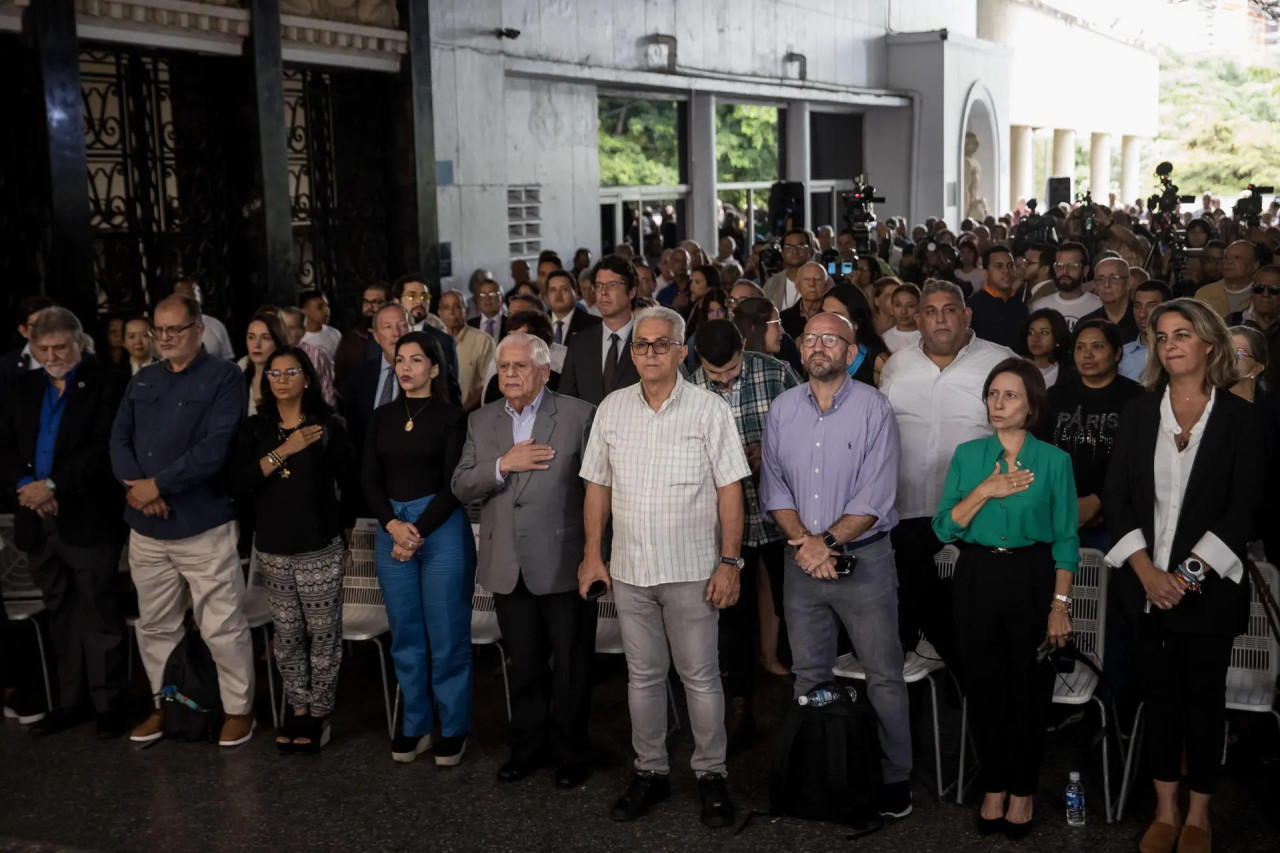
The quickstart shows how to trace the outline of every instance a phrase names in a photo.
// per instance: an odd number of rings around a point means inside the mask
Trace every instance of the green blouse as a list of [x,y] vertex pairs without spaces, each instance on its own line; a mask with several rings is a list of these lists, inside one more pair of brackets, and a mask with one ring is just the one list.
[[952,509],[990,475],[998,460],[1002,473],[1008,470],[1001,443],[995,435],[963,443],[957,447],[950,464],[941,501],[933,520],[933,529],[941,541],[972,543],[990,547],[1018,548],[1038,543],[1050,543],[1056,567],[1076,572],[1079,564],[1078,505],[1071,458],[1065,451],[1037,439],[1028,433],[1016,461],[1019,468],[1032,471],[1036,476],[1028,490],[1005,497],[988,499],[966,528],[956,524],[951,517]]

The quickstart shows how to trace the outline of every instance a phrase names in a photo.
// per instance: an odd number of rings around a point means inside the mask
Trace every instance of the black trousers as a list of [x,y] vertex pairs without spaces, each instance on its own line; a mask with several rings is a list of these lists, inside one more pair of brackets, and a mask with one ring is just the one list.
[[1008,792],[1015,796],[1031,796],[1037,791],[1043,754],[1046,711],[1052,699],[1054,673],[1049,663],[1036,663],[1036,650],[1046,638],[1049,608],[1054,588],[1055,569],[1050,546],[1045,543],[1002,554],[981,546],[964,546],[956,570],[954,586],[954,612],[970,722],[981,762],[980,783],[985,793]]
[[31,577],[41,591],[48,614],[58,673],[57,707],[72,711],[90,700],[95,711],[102,714],[115,709],[127,680],[127,649],[125,627],[118,592],[120,547],[114,543],[86,547],[66,544],[56,530],[47,530],[41,547],[28,555]]
[[781,609],[783,568],[784,542],[780,540],[757,547],[744,547],[741,552],[744,563],[740,576],[740,594],[736,603],[720,612],[719,625],[719,650],[721,665],[725,675],[725,691],[728,698],[744,698],[749,700],[754,697],[756,674],[756,659],[760,633],[758,602],[759,584],[761,580],[759,565],[760,559],[764,561],[766,575],[764,581],[770,584],[775,612]]
[[1139,680],[1145,704],[1144,717],[1148,758],[1155,781],[1181,782],[1181,759],[1185,745],[1188,789],[1197,793],[1210,794],[1214,792],[1222,753],[1225,721],[1226,675],[1230,661],[1233,637],[1218,635],[1191,635],[1165,630],[1160,610],[1140,616],[1136,655]]
[[587,732],[590,698],[589,666],[594,653],[597,605],[583,600],[576,591],[539,595],[530,592],[521,577],[511,594],[494,594],[495,608],[506,652],[511,660],[509,675],[512,715],[509,737],[513,758],[526,761],[548,756],[561,765],[588,763],[590,753]]
[[934,558],[943,545],[934,534],[931,517],[902,519],[891,533],[899,584],[899,635],[905,651],[914,650],[922,633],[947,663],[958,673],[956,630],[952,609],[952,583],[939,578]]

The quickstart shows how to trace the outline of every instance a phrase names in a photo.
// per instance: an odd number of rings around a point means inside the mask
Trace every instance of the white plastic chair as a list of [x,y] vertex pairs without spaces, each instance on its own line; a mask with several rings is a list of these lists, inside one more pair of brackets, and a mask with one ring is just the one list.
[[512,711],[505,651],[501,642],[502,637],[498,622],[493,595],[477,583],[474,589],[471,628],[471,640],[473,645],[494,645],[499,653],[503,677],[508,718],[510,722]]
[[[1095,549],[1080,549],[1080,565],[1073,583],[1072,639],[1079,650],[1101,670],[1105,646],[1106,604],[1110,570],[1103,561],[1103,553]],[[1110,789],[1108,731],[1108,716],[1105,703],[1095,693],[1100,679],[1095,671],[1078,661],[1072,673],[1055,673],[1053,704],[1084,705],[1092,702],[1098,706],[1103,734],[1101,744],[1106,822],[1113,823]],[[963,782],[967,726],[967,698],[962,704],[962,736],[957,803],[962,804],[965,787]]]
[[[1252,591],[1247,631],[1234,639],[1230,664],[1226,678],[1226,709],[1270,714],[1280,723],[1280,714],[1275,707],[1277,677],[1280,673],[1280,644],[1271,632],[1259,591],[1255,585]],[[1135,757],[1142,734],[1142,719],[1144,705],[1140,704],[1137,710],[1127,749],[1121,786],[1115,810],[1117,822],[1121,819],[1133,781]],[[1259,562],[1257,566],[1273,597],[1280,598],[1280,571],[1270,564]],[[1226,737],[1225,729],[1223,759],[1225,763]]]
[[279,702],[277,702],[273,673],[274,665],[274,656],[272,647],[273,619],[264,585],[255,542],[248,560],[248,572],[246,582],[246,595],[243,609],[250,632],[262,628],[264,648],[267,656],[266,665],[269,697],[272,711],[273,723],[278,727],[282,726],[286,705],[283,689],[283,675]]
[[40,591],[35,585],[30,576],[26,554],[13,545],[14,518],[12,514],[0,514],[0,591],[7,616],[11,621],[28,623],[35,633],[44,684],[47,711],[54,711],[51,689],[51,677],[42,629],[36,617],[46,609]]
[[376,519],[358,519],[354,525],[350,549],[350,558],[344,575],[343,642],[372,642],[378,651],[385,710],[389,737],[394,738],[394,718],[386,668],[386,652],[380,638],[389,632],[389,624],[382,592],[377,577],[375,562],[375,537],[378,525]]

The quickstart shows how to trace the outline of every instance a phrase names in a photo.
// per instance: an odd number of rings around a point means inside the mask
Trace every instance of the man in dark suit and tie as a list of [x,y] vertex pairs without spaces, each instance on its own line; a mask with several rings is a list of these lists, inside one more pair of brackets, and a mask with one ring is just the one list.
[[493,593],[501,631],[511,660],[511,757],[498,771],[500,781],[518,781],[549,760],[556,761],[556,786],[564,788],[578,787],[590,773],[587,728],[590,689],[588,670],[595,643],[596,605],[579,597],[577,573],[584,542],[583,509],[586,488],[579,472],[595,407],[545,388],[550,372],[550,352],[543,339],[515,332],[500,342],[497,353],[498,376],[504,400],[484,406],[470,416],[466,443],[452,479],[452,491],[462,502],[482,501],[478,582]]
[[467,320],[468,325],[483,331],[496,341],[500,340],[505,334],[506,321],[500,284],[490,279],[486,279],[477,285],[475,296],[475,305],[480,314]]
[[573,337],[564,361],[559,392],[598,405],[606,395],[613,391],[639,382],[639,375],[628,351],[631,341],[633,328],[632,303],[638,284],[637,273],[631,260],[618,255],[607,255],[597,263],[592,272],[593,287],[603,322],[584,330]]
[[124,494],[110,472],[109,440],[116,411],[124,391],[123,377],[85,352],[90,341],[73,313],[61,307],[49,307],[37,315],[29,330],[31,350],[44,369],[23,371],[14,381],[0,421],[0,477],[6,486],[16,490],[19,506],[14,516],[15,545],[27,554],[32,578],[41,590],[58,663],[57,706],[32,729],[39,734],[55,734],[85,720],[90,704],[97,715],[99,737],[118,737],[127,731],[121,705],[127,667],[125,626],[117,593],[118,565],[124,530],[121,520]]
[[572,275],[563,269],[558,269],[548,274],[547,285],[550,310],[549,318],[552,326],[553,342],[567,346],[575,335],[591,327],[601,323],[601,319],[589,313],[579,305],[576,283]]
[[32,357],[30,343],[30,328],[37,314],[44,309],[56,305],[52,300],[42,296],[28,296],[19,301],[17,313],[21,320],[17,328],[19,333],[25,341],[23,346],[5,354],[0,359],[0,403],[3,403],[10,386],[16,377],[28,370],[34,370],[40,367],[38,360]]
[[[380,348],[379,356],[360,365],[351,372],[343,405],[343,413],[356,448],[362,447],[366,426],[375,408],[398,399],[400,392],[394,368],[396,342],[409,331],[409,312],[397,303],[387,303],[373,317],[373,338]],[[443,336],[449,344],[444,356],[449,367],[448,382],[452,403],[459,405],[461,394],[457,378],[456,347],[448,333],[440,333],[428,325],[422,330],[434,337]]]

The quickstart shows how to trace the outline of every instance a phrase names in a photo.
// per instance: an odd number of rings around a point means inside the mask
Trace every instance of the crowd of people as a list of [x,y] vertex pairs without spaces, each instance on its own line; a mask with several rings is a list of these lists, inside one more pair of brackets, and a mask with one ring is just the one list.
[[[590,712],[597,597],[613,593],[625,651],[635,773],[610,816],[635,821],[669,796],[667,675],[673,665],[685,690],[704,823],[729,826],[737,814],[726,783],[731,757],[758,733],[754,690],[761,675],[792,676],[795,699],[832,680],[843,626],[864,667],[881,749],[880,815],[902,819],[911,813],[912,731],[903,657],[926,638],[961,680],[981,761],[979,831],[1021,836],[1030,831],[1053,678],[1044,651],[1072,641],[1072,584],[1082,546],[1103,552],[1113,574],[1105,671],[1122,716],[1146,702],[1147,747],[1158,803],[1142,851],[1210,850],[1209,809],[1222,747],[1226,674],[1233,637],[1246,627],[1250,559],[1266,555],[1263,490],[1280,442],[1275,378],[1280,291],[1274,227],[1239,228],[1218,210],[1189,223],[1204,251],[1188,269],[1167,265],[1137,211],[1098,206],[1087,234],[1081,209],[1050,211],[1051,239],[1021,240],[1015,217],[964,223],[885,221],[861,254],[852,229],[792,230],[747,250],[726,230],[714,258],[693,241],[623,245],[596,262],[581,248],[567,269],[555,252],[512,264],[506,288],[486,269],[437,296],[421,274],[363,288],[360,323],[345,332],[332,328],[327,296],[305,290],[295,306],[261,306],[246,323],[243,348],[201,307],[199,286],[183,281],[146,316],[112,318],[97,346],[73,313],[35,296],[21,305],[23,348],[3,358],[0,466],[15,492],[14,536],[45,599],[59,674],[55,707],[41,710],[5,677],[6,712],[50,735],[96,716],[99,735],[147,742],[164,736],[160,704],[140,722],[128,719],[124,603],[114,584],[123,547],[137,600],[136,642],[151,691],[158,694],[190,609],[215,663],[225,720],[218,743],[233,747],[253,737],[254,664],[240,555],[254,555],[275,622],[272,647],[289,706],[275,740],[282,753],[315,753],[330,740],[342,651],[343,581],[354,520],[376,519],[376,561],[404,711],[391,756],[406,763],[429,751],[441,767],[463,761],[472,722],[471,606],[475,581],[491,592],[510,662],[510,756],[497,775],[511,783],[552,764],[557,787],[574,788],[591,774]],[[934,556],[948,542],[960,547],[953,581],[939,579]],[[1191,807],[1180,813],[1177,788],[1186,782]]]

